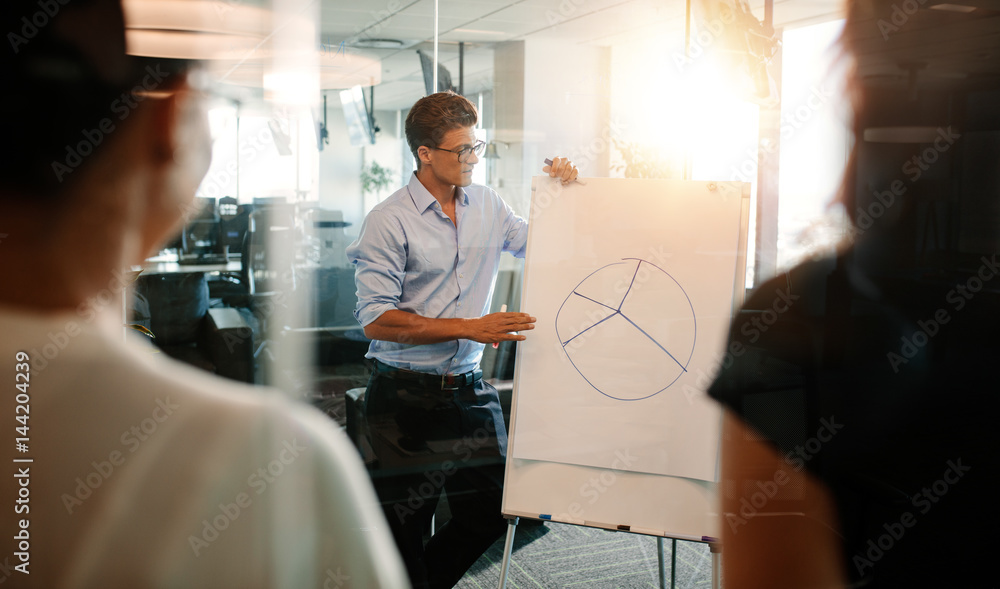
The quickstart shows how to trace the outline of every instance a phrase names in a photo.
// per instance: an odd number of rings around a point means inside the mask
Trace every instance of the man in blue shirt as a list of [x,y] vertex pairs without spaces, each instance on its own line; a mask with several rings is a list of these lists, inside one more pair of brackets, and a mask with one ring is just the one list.
[[[535,318],[525,313],[488,313],[502,252],[524,257],[527,240],[527,224],[491,188],[471,184],[472,171],[485,145],[473,133],[479,116],[471,102],[459,95],[446,91],[422,98],[412,107],[405,124],[406,137],[418,166],[409,183],[371,211],[346,255],[355,266],[359,302],[355,314],[372,342],[368,353],[375,367],[366,392],[365,408],[371,441],[378,460],[378,473],[373,473],[375,486],[415,587],[451,587],[505,529],[500,507],[507,437],[497,391],[482,380],[479,365],[485,343],[526,339],[517,333],[533,329]],[[452,518],[423,546],[423,537],[443,489],[447,489]],[[567,183],[576,178],[578,171],[567,159],[555,158],[543,170]]]

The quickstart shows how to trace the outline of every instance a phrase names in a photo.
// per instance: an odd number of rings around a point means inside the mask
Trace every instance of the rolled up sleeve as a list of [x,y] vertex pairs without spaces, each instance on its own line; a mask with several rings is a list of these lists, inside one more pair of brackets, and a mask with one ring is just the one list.
[[387,311],[397,309],[402,291],[406,260],[406,240],[402,227],[397,220],[381,211],[374,211],[368,215],[363,224],[358,239],[347,248],[346,252],[348,259],[355,267],[355,277],[358,301],[354,314],[362,327],[369,325]]
[[503,251],[508,252],[518,258],[525,258],[528,235],[528,224],[526,220],[515,214],[511,207],[496,196],[503,208],[501,212],[503,219],[502,225],[504,236],[504,242]]

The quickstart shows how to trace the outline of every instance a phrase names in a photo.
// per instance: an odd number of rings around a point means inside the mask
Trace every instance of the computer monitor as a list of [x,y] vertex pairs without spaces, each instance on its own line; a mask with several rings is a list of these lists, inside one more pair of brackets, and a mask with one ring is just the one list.
[[245,204],[241,205],[235,198],[227,196],[219,199],[218,211],[219,215],[219,238],[223,246],[228,248],[229,253],[240,253],[243,248],[244,242],[248,229],[250,215],[253,209],[253,205]]
[[206,257],[216,255],[223,251],[219,233],[219,217],[217,212],[215,199],[198,197],[194,202],[197,212],[184,229],[182,233],[182,246],[180,252],[181,257],[189,258]]
[[438,82],[436,90],[433,86],[433,59],[421,50],[417,50],[421,63],[426,95],[438,92],[453,91],[457,92],[457,88],[452,85],[452,78],[450,73],[439,61],[438,66]]
[[287,203],[287,198],[283,196],[269,196],[265,197],[253,197],[253,203],[255,207],[271,206],[278,205],[283,205]]
[[374,125],[367,101],[360,86],[355,86],[340,92],[340,99],[346,122],[350,144],[355,147],[370,144],[374,145],[376,141],[375,134],[377,129]]

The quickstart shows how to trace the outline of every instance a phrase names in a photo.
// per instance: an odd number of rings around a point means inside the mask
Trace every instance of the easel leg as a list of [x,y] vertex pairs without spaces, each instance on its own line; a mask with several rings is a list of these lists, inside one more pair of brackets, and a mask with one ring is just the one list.
[[721,544],[713,542],[708,544],[712,555],[712,589],[719,589],[721,581]]
[[671,589],[675,589],[676,577],[675,573],[676,569],[677,542],[677,538],[672,538],[671,559]]
[[498,584],[498,589],[506,589],[508,568],[511,559],[513,542],[516,528],[519,518],[513,517],[508,520],[508,528],[505,543],[504,551],[501,564],[499,581]]
[[661,536],[656,538],[657,546],[657,553],[660,582],[660,589],[666,589],[667,583],[666,568],[664,556],[664,540]]

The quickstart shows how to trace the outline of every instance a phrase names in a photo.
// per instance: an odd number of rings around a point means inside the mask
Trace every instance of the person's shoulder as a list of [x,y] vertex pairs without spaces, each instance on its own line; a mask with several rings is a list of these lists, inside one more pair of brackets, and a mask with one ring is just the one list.
[[377,214],[384,213],[390,213],[408,205],[412,209],[412,199],[410,194],[408,185],[403,185],[383,200],[372,207],[367,216],[372,216],[373,213]]
[[192,431],[209,431],[224,432],[229,444],[246,445],[245,451],[266,459],[311,464],[309,468],[300,468],[299,472],[311,472],[338,485],[341,475],[357,476],[363,469],[359,456],[338,424],[318,409],[279,390],[265,386],[254,386],[225,379],[167,358],[157,358],[138,374],[159,399],[170,406],[181,408],[176,413],[184,418],[176,424]]
[[463,189],[469,200],[469,205],[485,208],[504,209],[508,206],[498,192],[489,186],[473,183]]
[[372,210],[382,210],[386,208],[390,208],[399,206],[408,202],[412,202],[408,187],[408,185],[399,188],[379,203],[374,206]]
[[743,311],[759,311],[773,308],[776,304],[780,307],[794,308],[797,314],[812,314],[821,310],[825,298],[828,280],[838,265],[838,255],[828,255],[813,258],[801,262],[790,269],[779,273],[753,288],[743,306]]
[[182,407],[171,420],[186,421],[190,419],[208,424],[251,422],[257,417],[274,413],[288,413],[281,405],[289,403],[278,390],[227,379],[166,356],[149,343],[134,339],[127,344],[117,340],[96,325],[82,324],[78,335],[55,357],[50,360],[40,384],[55,397],[75,397],[84,388],[88,395],[100,390],[108,400],[115,400],[124,415],[133,410],[141,411],[142,401]]
[[122,371],[122,375],[132,379],[141,379],[148,383],[151,389],[169,391],[199,405],[199,413],[218,412],[220,417],[229,416],[242,412],[256,412],[278,394],[267,388],[255,386],[223,378],[160,354],[144,355],[140,353],[131,357],[110,355],[103,356],[104,361],[110,364],[117,364],[131,360],[132,371]]
[[[343,429],[327,415],[312,406],[288,400],[274,402],[273,409],[267,416],[269,426],[272,432],[269,457],[281,461],[295,461],[297,475],[318,491],[318,500],[322,501],[322,496],[337,497],[330,504],[318,509],[317,517],[339,522],[349,520],[377,522],[378,503],[370,482],[361,454]],[[348,504],[358,511],[349,518],[330,512]]]
[[[287,451],[296,456],[300,454],[308,455],[314,463],[327,466],[350,462],[352,467],[360,465],[360,460],[340,426],[328,416],[302,399],[294,398],[280,389],[233,381],[158,354],[139,358],[122,380],[145,383],[145,389],[165,402],[182,409],[176,413],[183,416],[183,426],[191,430],[226,432],[230,443],[241,438],[258,446],[258,451],[270,455]],[[124,367],[110,355],[105,355],[110,359],[105,368],[124,371]],[[118,390],[137,390],[122,383]],[[268,443],[263,447],[257,443],[266,438]]]
[[380,223],[401,224],[405,218],[414,214],[416,210],[413,199],[409,192],[408,187],[404,186],[376,205],[370,210],[366,216],[366,222],[370,225],[374,223]]
[[168,358],[157,357],[147,367],[148,372],[145,378],[157,389],[174,392],[179,402],[195,404],[200,418],[214,423],[227,422],[257,423],[256,427],[269,427],[274,431],[297,432],[310,438],[325,437],[326,433],[337,429],[335,424],[318,410],[301,401],[290,398],[285,392],[268,386],[256,386],[226,379]]
[[502,200],[499,194],[496,190],[489,186],[481,184],[474,183],[465,188],[466,192],[471,198],[475,197],[477,198]]

